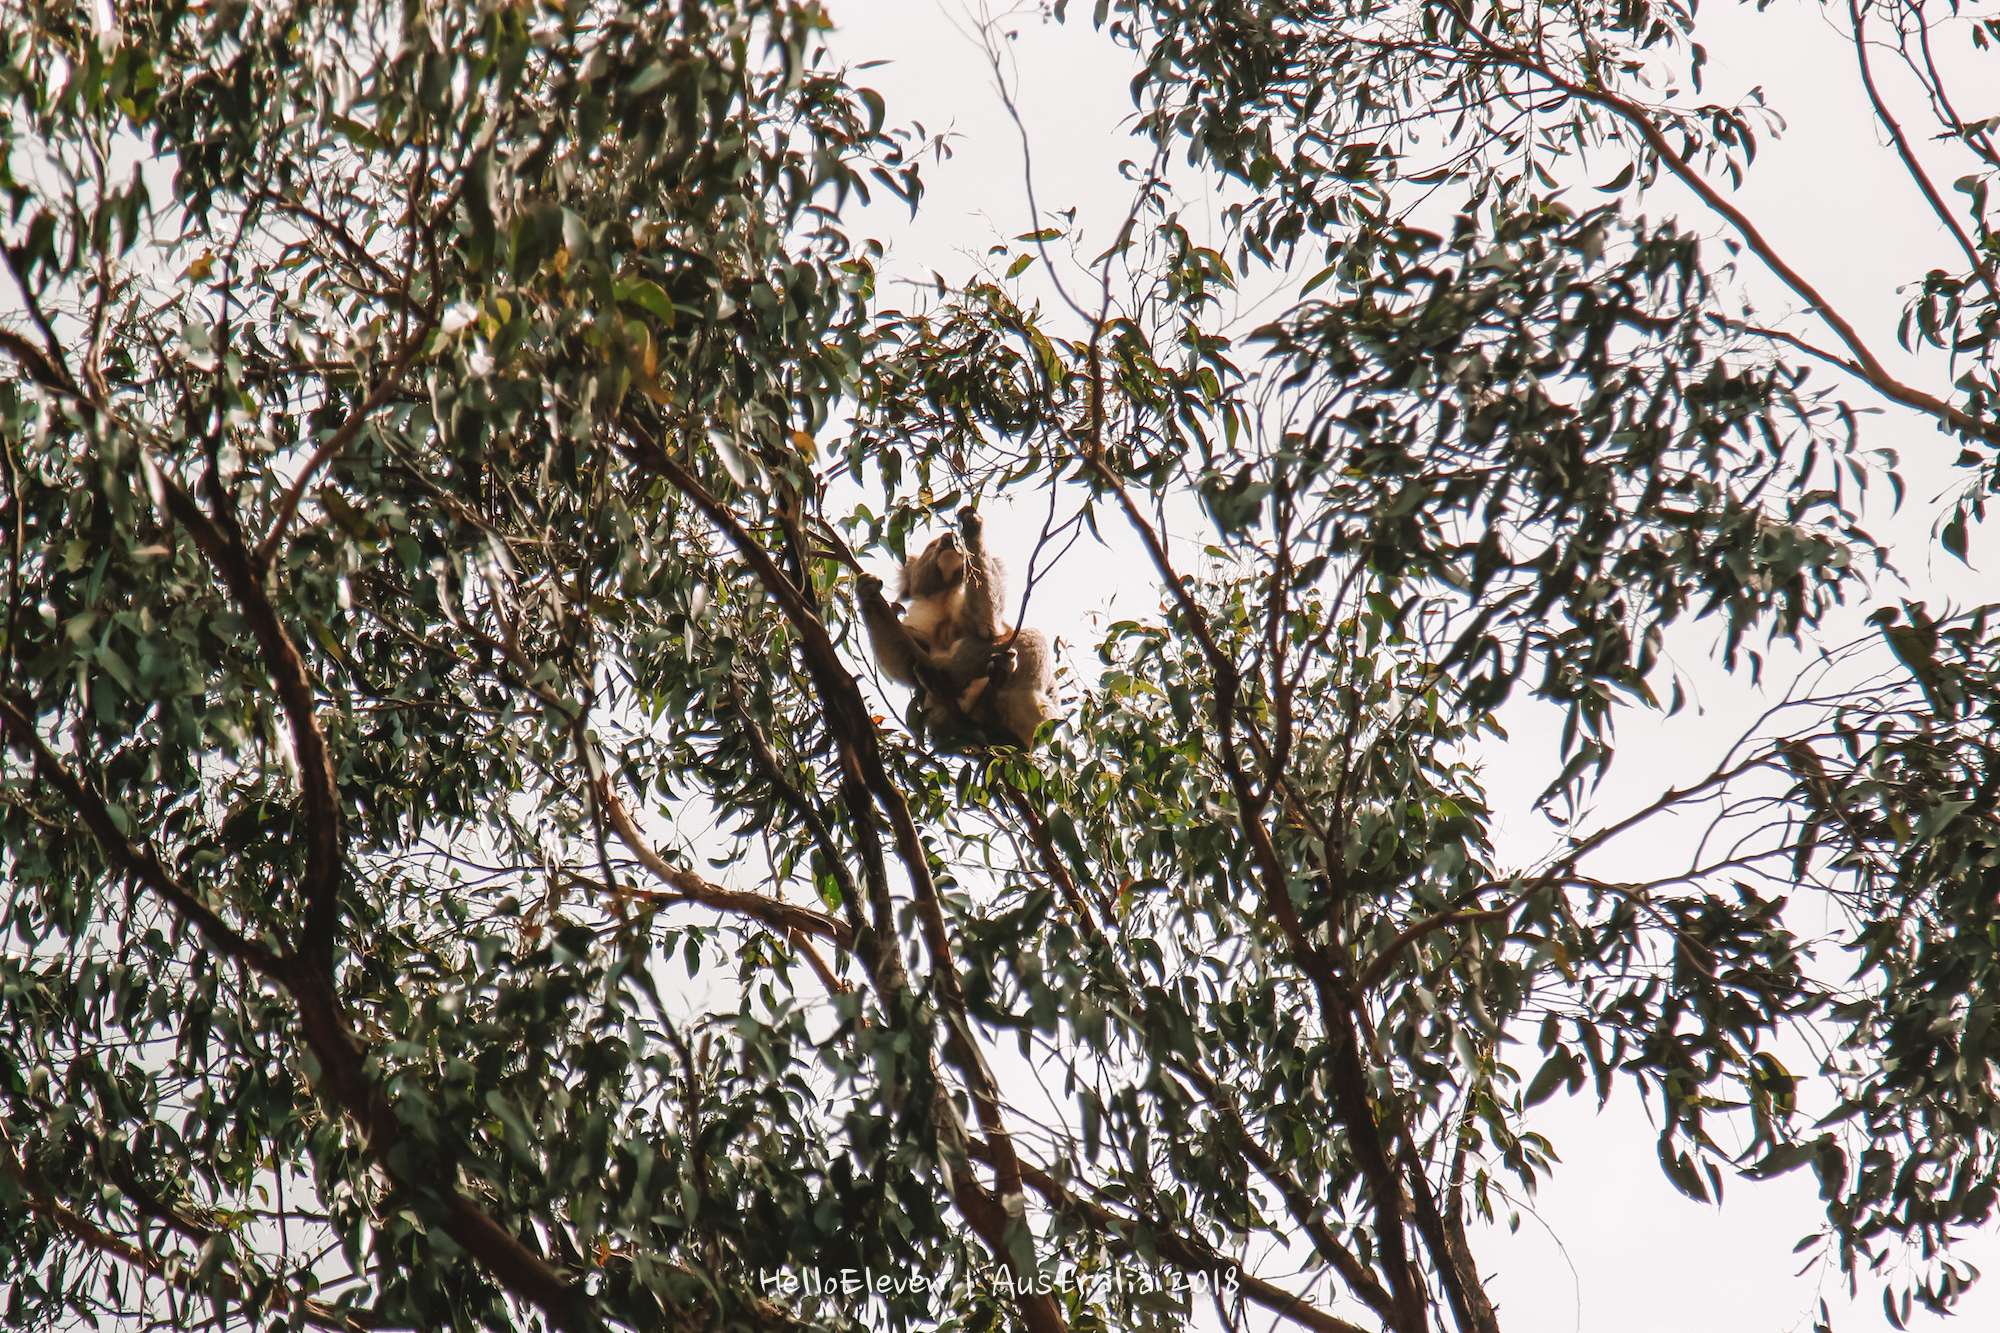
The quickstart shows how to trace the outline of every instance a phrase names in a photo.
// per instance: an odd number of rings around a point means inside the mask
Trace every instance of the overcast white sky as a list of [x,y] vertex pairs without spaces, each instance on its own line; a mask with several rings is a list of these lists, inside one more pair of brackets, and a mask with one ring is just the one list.
[[[1805,1272],[1791,1247],[1822,1220],[1814,1179],[1805,1171],[1761,1184],[1733,1180],[1720,1210],[1685,1199],[1659,1173],[1645,1110],[1627,1085],[1600,1115],[1591,1097],[1545,1102],[1533,1126],[1551,1138],[1566,1163],[1512,1236],[1501,1229],[1474,1241],[1506,1328],[1630,1333],[1701,1328],[1759,1333],[1807,1329],[1823,1295],[1840,1330],[1886,1328],[1877,1280],[1850,1302],[1838,1273]],[[1789,123],[1783,141],[1765,146],[1739,199],[1782,250],[1846,312],[1899,374],[1936,379],[1939,367],[1892,356],[1901,285],[1955,258],[1870,122],[1851,55],[1809,2],[1778,0],[1767,13],[1730,5],[1706,10],[1698,37],[1710,52],[1707,94],[1718,99],[1757,85]],[[952,134],[953,159],[925,165],[928,195],[915,223],[901,207],[879,205],[854,226],[891,244],[889,274],[922,281],[934,270],[957,282],[986,260],[986,248],[1035,227],[1023,188],[1021,146],[972,31],[977,23],[965,0],[831,0],[837,53],[850,62],[889,61],[857,76],[886,95],[892,120]],[[1130,204],[1117,164],[1144,151],[1128,134],[1130,61],[1090,30],[1081,0],[1066,27],[1045,23],[1031,4],[1008,19],[1015,91],[1032,146],[1038,202],[1045,211],[1077,207],[1081,224],[1102,249]],[[1908,586],[1882,585],[1880,599],[1927,598],[1932,606],[1992,599],[1992,579],[1927,546],[1937,496],[1954,486],[1955,447],[1922,422],[1891,414],[1866,420],[1864,442],[1899,450],[1911,493],[1903,514],[1869,513],[1865,525],[1895,542]],[[1705,772],[1745,719],[1768,704],[1707,667],[1696,638],[1683,665],[1701,681],[1704,716],[1622,721],[1621,768],[1602,794],[1603,810],[1682,775]],[[1036,592],[1030,619],[1075,646],[1095,642],[1091,621],[1116,599],[1120,614],[1147,614],[1157,604],[1151,574],[1130,552],[1079,548]],[[2000,1232],[1968,1239],[1961,1256],[1996,1276],[1961,1304],[1955,1329],[2000,1329]],[[1555,830],[1524,804],[1501,812],[1502,859],[1535,860]],[[1031,539],[1039,514],[993,506],[990,539],[1002,554]],[[1531,727],[1515,730],[1518,754],[1487,757],[1496,790],[1515,765],[1541,764],[1551,752]],[[1665,189],[1647,197],[1646,210],[1715,233],[1683,195]],[[1751,290],[1768,318],[1795,308],[1788,295],[1753,276]],[[1672,834],[1664,829],[1632,856],[1671,854]],[[1203,185],[1193,170],[1180,165],[1168,175],[1185,195]],[[1974,537],[1974,563],[1997,548],[1992,531]],[[2000,104],[1990,60],[1987,81],[1966,88]],[[1094,658],[1071,652],[1070,667],[1090,679]],[[2000,113],[2000,105],[1960,107],[1969,118]],[[917,298],[885,285],[884,303]],[[1942,1326],[1919,1311],[1911,1327]]]

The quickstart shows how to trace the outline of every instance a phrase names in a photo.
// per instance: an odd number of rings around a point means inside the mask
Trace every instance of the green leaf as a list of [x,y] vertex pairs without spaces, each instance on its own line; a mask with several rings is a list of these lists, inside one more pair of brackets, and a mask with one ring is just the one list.
[[1943,527],[1941,533],[1941,543],[1947,552],[1953,555],[1963,563],[1969,563],[1967,552],[1966,512],[1962,508],[1955,511],[1953,516]]
[[615,288],[616,298],[621,302],[636,305],[653,315],[669,328],[674,324],[675,314],[672,299],[659,284],[647,279],[630,279],[618,283]]
[[1544,1062],[1524,1093],[1524,1105],[1533,1106],[1548,1099],[1558,1087],[1568,1082],[1573,1090],[1582,1082],[1583,1074],[1574,1057],[1566,1048],[1558,1047],[1554,1054]]
[[624,84],[622,91],[627,97],[639,97],[654,90],[668,79],[672,72],[666,63],[656,61],[648,64]]

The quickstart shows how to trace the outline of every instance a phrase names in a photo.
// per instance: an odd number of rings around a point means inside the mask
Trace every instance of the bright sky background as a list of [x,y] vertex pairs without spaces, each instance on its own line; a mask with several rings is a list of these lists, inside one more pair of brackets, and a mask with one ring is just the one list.
[[[1807,1271],[1791,1248],[1822,1220],[1815,1179],[1805,1170],[1762,1184],[1732,1179],[1721,1210],[1682,1197],[1659,1172],[1645,1111],[1626,1079],[1601,1115],[1589,1096],[1545,1102],[1531,1124],[1554,1141],[1566,1164],[1523,1213],[1519,1232],[1473,1236],[1505,1328],[1613,1333],[1698,1329],[1771,1333],[1808,1329],[1823,1295],[1840,1330],[1886,1328],[1878,1279],[1851,1301],[1837,1272]],[[1956,267],[1956,255],[1872,126],[1851,55],[1811,2],[1780,0],[1762,15],[1747,6],[1712,6],[1697,34],[1711,54],[1705,95],[1719,101],[1757,85],[1789,124],[1781,143],[1765,143],[1738,200],[1779,248],[1848,315],[1897,374],[1942,388],[1937,362],[1910,361],[1893,342],[1902,286],[1933,266]],[[924,166],[928,192],[917,220],[892,200],[854,219],[854,230],[888,242],[891,278],[965,280],[996,245],[1035,227],[1023,186],[1021,141],[973,35],[977,22],[966,0],[829,0],[842,59],[890,63],[855,75],[887,96],[891,121],[951,134],[952,159]],[[1117,163],[1145,152],[1128,134],[1130,59],[1089,29],[1087,0],[1078,0],[1066,27],[1045,22],[1031,3],[1007,19],[1010,78],[1032,148],[1037,199],[1044,211],[1077,207],[1087,254],[1107,245],[1130,203]],[[1938,498],[1963,480],[1948,466],[1958,449],[1924,423],[1896,413],[1864,419],[1864,444],[1899,450],[1910,496],[1900,516],[1880,504],[1863,524],[1895,546],[1908,587],[1885,583],[1847,615],[1835,641],[1862,633],[1861,616],[1877,602],[1927,599],[1931,609],[1993,598],[1993,581],[1929,543]],[[1772,702],[1708,666],[1701,636],[1682,640],[1679,665],[1697,681],[1701,716],[1622,719],[1620,766],[1600,794],[1599,809],[1616,812],[1678,778],[1703,774],[1746,721]],[[1070,669],[1094,681],[1094,620],[1155,610],[1154,577],[1132,549],[1109,551],[1083,544],[1037,589],[1028,619],[1067,642]],[[1917,1311],[1911,1328],[2000,1329],[2000,1230],[1988,1229],[1958,1253],[1994,1277],[1977,1287],[1948,1326]],[[1538,727],[1513,724],[1516,753],[1485,756],[1492,792],[1541,789],[1554,743]],[[1555,828],[1522,801],[1500,812],[1502,860],[1530,862],[1551,843]],[[1001,554],[1026,550],[1041,513],[991,504],[988,542]],[[1663,188],[1646,196],[1645,211],[1716,234],[1683,193]],[[1796,309],[1790,295],[1754,275],[1746,281],[1765,319]],[[1627,849],[1631,857],[1686,854],[1665,827]],[[1282,307],[1249,293],[1238,316],[1248,328]],[[1187,198],[1205,187],[1198,173],[1178,162],[1168,176]],[[1991,565],[2000,531],[1973,534],[1973,561]],[[884,283],[882,304],[917,303],[920,292]],[[2000,104],[1988,60],[1988,79],[1964,87]],[[1781,691],[1789,672],[1777,654],[1766,681]],[[1961,107],[1972,118],[2000,113],[1999,104]],[[1338,1312],[1371,1324],[1358,1305]],[[1190,517],[1179,538],[1201,538]],[[1579,190],[1580,206],[1602,198]]]

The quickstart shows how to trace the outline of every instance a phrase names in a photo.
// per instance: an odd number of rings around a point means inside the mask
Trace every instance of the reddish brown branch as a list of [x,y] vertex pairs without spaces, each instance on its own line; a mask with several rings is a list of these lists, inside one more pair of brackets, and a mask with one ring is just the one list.
[[853,932],[847,923],[809,908],[751,892],[727,889],[709,882],[690,871],[673,866],[656,852],[634,822],[607,776],[598,780],[596,789],[599,803],[612,830],[647,870],[677,891],[673,895],[641,894],[652,899],[694,902],[721,912],[750,917],[783,934],[793,931],[829,940],[844,951],[853,949]]
[[166,513],[184,528],[224,582],[250,627],[285,713],[300,774],[306,834],[306,858],[300,888],[305,910],[298,937],[298,953],[330,976],[337,926],[340,873],[340,803],[330,753],[317,718],[317,699],[303,659],[278,616],[264,581],[261,567],[234,532],[226,532],[208,517],[179,484],[146,458],[147,478]]
[[842,980],[835,974],[806,934],[796,930],[787,932],[787,941],[803,956],[830,996],[834,996],[849,993],[853,990],[852,984]]

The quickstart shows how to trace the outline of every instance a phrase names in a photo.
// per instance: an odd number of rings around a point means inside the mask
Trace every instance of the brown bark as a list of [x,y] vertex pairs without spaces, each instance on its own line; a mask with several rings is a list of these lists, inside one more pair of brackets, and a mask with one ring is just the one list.
[[148,459],[145,466],[167,513],[189,532],[196,545],[222,579],[250,627],[285,713],[300,774],[306,833],[306,864],[299,890],[305,907],[297,949],[319,969],[331,971],[336,938],[340,876],[340,802],[327,743],[317,720],[317,700],[302,657],[278,617],[257,561],[236,536],[201,512],[192,497]]

